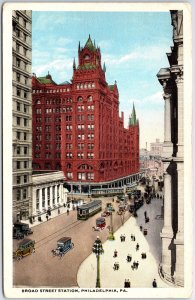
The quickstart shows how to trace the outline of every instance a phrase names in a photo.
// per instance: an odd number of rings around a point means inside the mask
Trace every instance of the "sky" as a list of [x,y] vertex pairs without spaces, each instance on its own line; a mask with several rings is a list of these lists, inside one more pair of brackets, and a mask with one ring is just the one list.
[[106,79],[109,84],[113,84],[116,80],[119,92],[120,112],[124,110],[125,120],[125,127],[127,127],[129,115],[132,113],[133,101],[135,106],[137,116],[140,126],[140,148],[145,148],[147,142],[147,147],[158,138],[162,141],[164,140],[164,101],[162,96],[163,90],[156,76],[160,68],[169,66],[166,53],[170,52],[170,48],[173,44],[172,39],[172,30],[170,13],[167,9],[167,12],[64,12],[45,12],[33,11],[32,28],[32,71],[38,77],[44,76],[49,72],[52,76],[53,80],[58,84],[71,79],[73,74],[73,60],[75,57],[77,65],[78,59],[78,45],[80,40],[81,46],[84,46],[90,34],[92,40],[101,48],[102,66],[105,61],[106,67]]

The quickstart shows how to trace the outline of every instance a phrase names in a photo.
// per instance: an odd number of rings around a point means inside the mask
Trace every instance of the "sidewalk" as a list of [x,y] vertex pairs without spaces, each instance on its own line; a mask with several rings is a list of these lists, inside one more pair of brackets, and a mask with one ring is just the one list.
[[[71,202],[68,204],[70,204],[70,208],[67,208],[67,204],[66,207],[62,206],[58,207],[60,208],[54,208],[56,209],[51,210],[51,216],[48,217],[48,220],[52,219],[62,214],[67,214],[67,209],[69,209],[69,213],[73,208],[71,207],[73,206]],[[47,218],[46,217],[47,213],[45,212],[46,213],[42,213],[40,216],[42,220],[43,221],[38,221],[38,217],[36,215],[36,219],[33,223],[32,225],[29,221],[30,220],[22,220],[23,223],[29,224],[30,229],[31,228],[38,225],[42,224],[43,222],[47,222]],[[58,209],[60,210],[60,213],[58,213]]]
[[[160,215],[162,200],[158,199],[153,199],[150,205],[144,204],[138,211],[138,218],[131,217],[115,234],[115,241],[106,241],[103,245],[104,253],[100,258],[100,270],[101,288],[123,288],[125,279],[129,279],[133,288],[141,288],[152,287],[152,283],[155,277],[157,283],[157,287],[165,288],[169,286],[159,278],[158,270],[161,254],[161,243],[160,234],[163,224],[163,220],[157,217]],[[90,288],[95,287],[96,283],[97,263],[96,256],[92,253],[81,265],[78,272],[77,277],[78,286],[82,288]],[[142,231],[140,231],[140,225],[148,229],[148,235],[144,236]],[[134,261],[139,263],[138,269],[133,271],[131,267]],[[149,223],[145,224],[144,211],[146,211],[150,219]],[[113,266],[116,261],[120,265],[119,270],[114,271]],[[120,242],[120,234],[125,234],[126,238],[125,242]],[[126,259],[129,253],[132,257],[132,261],[128,263]],[[147,257],[145,260],[140,257],[142,252],[146,253]],[[115,248],[118,252],[118,257],[114,258],[113,255]],[[135,235],[136,241],[131,241],[131,234]],[[136,252],[136,244],[139,243],[139,250]]]

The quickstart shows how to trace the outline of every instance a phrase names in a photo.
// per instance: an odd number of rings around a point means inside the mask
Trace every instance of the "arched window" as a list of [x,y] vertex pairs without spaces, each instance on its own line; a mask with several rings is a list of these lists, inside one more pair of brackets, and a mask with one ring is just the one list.
[[78,102],[82,102],[83,100],[83,99],[80,95],[77,99]]
[[87,170],[92,170],[93,168],[93,167],[87,164],[83,164],[79,166],[78,169]]
[[72,168],[72,164],[70,163],[67,164],[67,169],[71,169]]
[[36,104],[41,104],[41,103],[40,99],[37,99],[36,102]]

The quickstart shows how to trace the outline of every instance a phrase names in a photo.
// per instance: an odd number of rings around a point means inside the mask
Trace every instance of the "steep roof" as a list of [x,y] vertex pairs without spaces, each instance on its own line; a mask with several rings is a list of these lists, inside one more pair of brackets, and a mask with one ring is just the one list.
[[52,84],[56,85],[56,84],[53,80],[50,74],[47,75],[43,77],[38,77],[37,80],[42,84]]
[[90,34],[89,37],[86,43],[84,48],[87,48],[92,51],[96,51],[96,48],[91,39]]

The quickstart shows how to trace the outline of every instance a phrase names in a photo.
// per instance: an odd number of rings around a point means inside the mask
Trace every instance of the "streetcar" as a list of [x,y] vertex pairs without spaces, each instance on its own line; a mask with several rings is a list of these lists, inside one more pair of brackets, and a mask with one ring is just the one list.
[[96,221],[96,227],[101,228],[99,229],[104,229],[106,225],[106,221],[104,217],[99,217],[101,218],[97,218]]
[[91,202],[90,202],[87,204],[82,205],[78,207],[77,214],[77,219],[80,220],[86,220],[90,217],[94,215],[100,211],[102,210],[102,201],[100,200],[95,200]]

